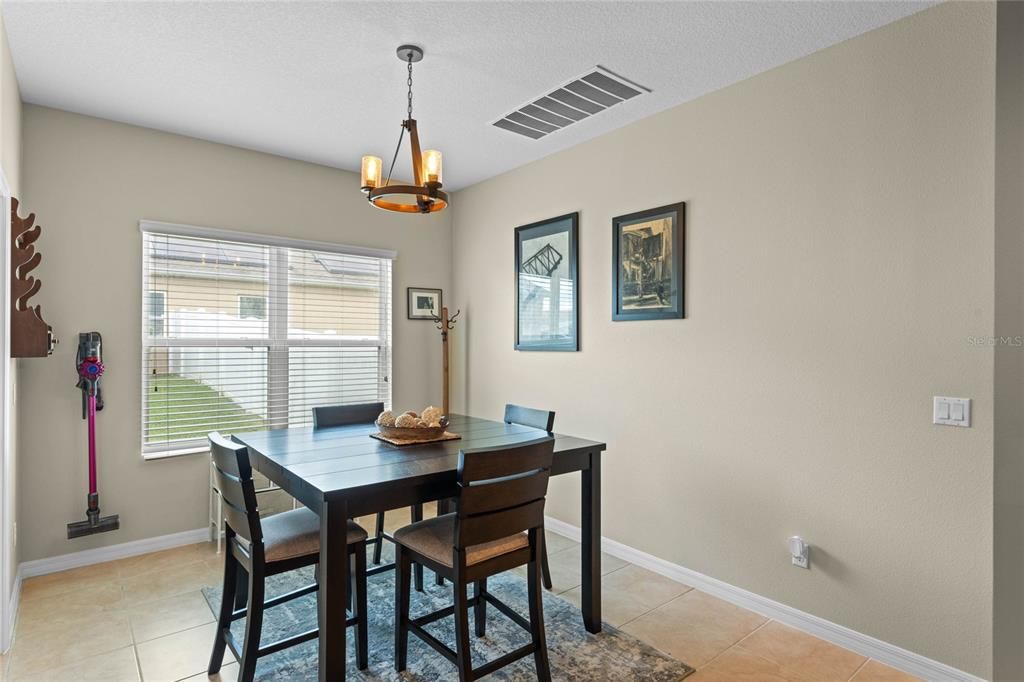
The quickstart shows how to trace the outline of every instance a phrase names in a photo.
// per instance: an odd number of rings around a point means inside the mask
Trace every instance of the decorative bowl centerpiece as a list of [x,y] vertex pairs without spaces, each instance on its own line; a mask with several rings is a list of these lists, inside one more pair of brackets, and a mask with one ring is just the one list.
[[440,408],[429,406],[420,413],[410,411],[397,415],[390,411],[386,411],[380,414],[375,422],[383,436],[401,440],[424,440],[439,439],[444,436],[449,422],[448,417],[441,414]]

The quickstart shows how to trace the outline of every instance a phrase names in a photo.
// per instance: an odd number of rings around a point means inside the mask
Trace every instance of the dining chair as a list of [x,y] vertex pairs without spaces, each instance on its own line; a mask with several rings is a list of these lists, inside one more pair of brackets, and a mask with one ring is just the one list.
[[504,422],[510,424],[516,424],[544,430],[550,433],[553,431],[553,427],[555,416],[555,412],[525,407],[513,404],[506,404],[504,414]]
[[[364,423],[373,423],[384,410],[384,402],[376,402],[346,405],[312,407],[313,429],[317,430],[323,428]],[[373,545],[372,561],[375,566],[380,564],[384,539],[390,539],[385,533],[385,512],[376,513],[374,536],[367,543]],[[423,520],[423,505],[418,503],[410,507],[411,522]],[[422,567],[416,566],[416,590],[423,591],[423,574]]]
[[[555,412],[525,407],[513,404],[506,404],[504,414],[504,422],[510,424],[516,424],[544,430],[552,434],[555,416]],[[552,590],[553,586],[546,544],[546,537],[542,536],[541,559],[543,585],[548,590]]]
[[[516,424],[544,430],[551,434],[553,430],[555,412],[520,406],[512,404],[506,404],[504,414],[504,422],[508,424]],[[542,537],[541,550],[542,581],[545,589],[552,590],[553,586],[546,546],[546,538]],[[438,515],[448,513],[451,508],[451,500],[439,500],[438,505]],[[436,575],[436,585],[442,585],[445,580],[442,576]]]
[[[553,452],[553,438],[549,437],[520,445],[460,451],[457,475],[458,495],[455,499],[455,512],[411,524],[396,531],[395,667],[400,673],[407,668],[408,638],[410,631],[457,666],[460,682],[478,679],[533,653],[538,680],[551,680],[545,637],[539,560],[544,528],[544,506]],[[486,613],[488,602],[530,633],[531,642],[474,669],[471,661],[468,608],[474,608],[474,632],[478,638],[486,635]],[[411,562],[422,563],[454,583],[454,605],[420,617],[409,618]],[[488,577],[525,564],[527,568],[529,616],[528,620],[486,590]],[[448,616],[455,616],[456,648],[452,649],[425,630],[425,626]],[[474,583],[474,597],[467,598],[468,583]]]
[[[318,516],[306,507],[287,511],[260,519],[248,449],[215,432],[208,435],[218,487],[223,498],[226,536],[224,579],[216,636],[208,669],[208,675],[219,673],[226,647],[240,663],[239,680],[249,682],[254,678],[257,658],[318,638],[318,628],[262,646],[260,642],[264,610],[319,590],[318,581],[265,601],[265,579],[277,574],[316,564],[319,560],[320,523]],[[366,531],[350,520],[347,529],[348,556],[353,565],[347,601],[351,604],[352,615],[346,622],[356,627],[356,660],[358,669],[366,669],[368,662],[366,559]],[[246,619],[243,643],[239,643],[231,631],[231,624],[242,617]]]

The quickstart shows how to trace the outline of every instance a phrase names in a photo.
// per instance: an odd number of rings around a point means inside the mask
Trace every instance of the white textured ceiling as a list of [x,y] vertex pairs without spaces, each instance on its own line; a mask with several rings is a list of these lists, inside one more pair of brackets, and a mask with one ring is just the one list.
[[[365,152],[390,160],[405,111],[405,67],[394,54],[399,43],[421,44],[427,57],[415,67],[415,117],[419,120],[424,147],[441,149],[445,155],[445,185],[452,189],[467,186],[911,14],[933,3],[911,2],[371,2],[128,2],[4,0],[3,14],[24,101],[353,170]],[[536,141],[492,127],[491,122],[599,64],[654,91]],[[395,176],[410,175],[401,165]]]

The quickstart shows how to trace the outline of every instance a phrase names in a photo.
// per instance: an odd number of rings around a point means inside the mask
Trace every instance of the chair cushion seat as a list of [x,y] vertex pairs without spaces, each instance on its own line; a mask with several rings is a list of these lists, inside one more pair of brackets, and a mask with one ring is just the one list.
[[[455,514],[448,514],[407,525],[394,533],[394,541],[444,566],[452,567],[455,536]],[[466,548],[467,565],[473,565],[528,546],[529,542],[527,533],[519,533],[499,539]]]
[[[265,558],[267,562],[279,561],[312,554],[319,552],[320,528],[320,518],[308,508],[300,508],[265,517],[261,521],[264,538],[264,546]],[[367,537],[366,531],[354,521],[349,520],[347,528],[347,541],[349,545],[365,541]]]

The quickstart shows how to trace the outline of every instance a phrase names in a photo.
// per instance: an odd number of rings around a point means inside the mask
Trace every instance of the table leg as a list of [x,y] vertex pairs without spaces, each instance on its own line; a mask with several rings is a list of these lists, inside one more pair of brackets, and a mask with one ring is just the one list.
[[582,609],[585,627],[590,633],[599,633],[602,628],[601,595],[601,491],[600,452],[590,453],[590,467],[582,471],[581,480],[582,520]]
[[346,634],[346,613],[349,565],[347,550],[347,506],[344,499],[323,502],[320,518],[320,575],[318,620],[319,624],[319,682],[336,682],[345,680],[347,643]]

